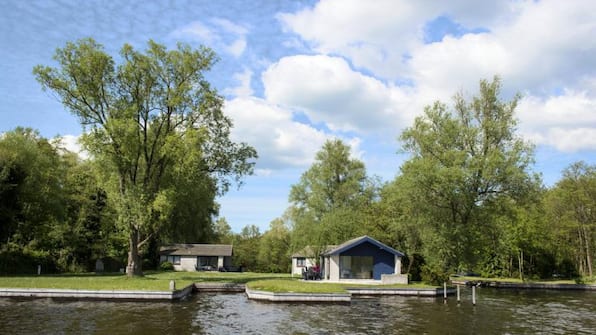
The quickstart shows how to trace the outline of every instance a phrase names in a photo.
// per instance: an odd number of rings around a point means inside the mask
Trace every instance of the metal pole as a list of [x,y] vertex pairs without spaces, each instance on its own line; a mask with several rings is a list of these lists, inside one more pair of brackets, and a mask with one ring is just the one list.
[[457,301],[459,304],[461,300],[460,295],[460,285],[457,285]]
[[447,289],[446,282],[444,282],[443,289],[443,295],[445,301],[447,298]]
[[472,286],[472,301],[473,305],[476,305],[476,286]]

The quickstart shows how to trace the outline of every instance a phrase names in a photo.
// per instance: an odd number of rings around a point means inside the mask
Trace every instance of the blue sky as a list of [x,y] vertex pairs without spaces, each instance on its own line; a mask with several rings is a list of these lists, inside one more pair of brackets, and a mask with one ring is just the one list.
[[51,65],[55,49],[80,38],[92,37],[115,57],[125,42],[143,50],[149,38],[172,47],[178,42],[210,46],[221,58],[207,77],[226,99],[225,111],[235,122],[233,136],[256,147],[260,155],[255,176],[248,177],[243,187],[220,198],[221,212],[236,232],[248,224],[255,224],[265,231],[272,220],[285,212],[290,187],[311,164],[315,154],[327,138],[340,138],[351,145],[354,156],[364,161],[369,173],[388,181],[394,177],[406,156],[396,154],[400,148],[397,137],[425,107],[437,99],[449,103],[454,93],[475,94],[480,79],[500,75],[503,79],[505,100],[519,91],[523,96],[518,108],[519,134],[536,145],[535,171],[542,173],[546,186],[555,183],[565,167],[579,159],[596,165],[596,19],[596,4],[592,1],[504,1],[482,2],[473,0],[433,1],[383,0],[369,2],[356,0],[262,1],[18,1],[4,0],[0,17],[0,133],[21,126],[36,128],[46,137],[63,136],[70,147],[75,148],[81,128],[76,119],[48,92],[43,92],[32,75],[32,68],[38,64]]

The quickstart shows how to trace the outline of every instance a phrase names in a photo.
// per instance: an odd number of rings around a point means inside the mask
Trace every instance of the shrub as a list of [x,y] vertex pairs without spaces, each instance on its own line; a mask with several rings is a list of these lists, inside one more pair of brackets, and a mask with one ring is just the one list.
[[423,281],[428,284],[438,286],[443,285],[443,283],[449,281],[449,273],[440,268],[435,266],[435,267],[428,265],[423,265],[422,267],[421,276]]
[[160,270],[163,271],[173,271],[174,269],[174,267],[172,263],[167,261],[165,261],[160,264]]

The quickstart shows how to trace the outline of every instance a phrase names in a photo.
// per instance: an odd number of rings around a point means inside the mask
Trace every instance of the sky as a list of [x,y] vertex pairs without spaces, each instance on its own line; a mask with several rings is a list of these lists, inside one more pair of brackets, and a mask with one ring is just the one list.
[[368,175],[391,181],[408,155],[400,153],[399,135],[429,105],[438,100],[450,104],[455,93],[470,97],[477,93],[479,80],[501,76],[503,86],[502,99],[509,100],[518,92],[523,96],[517,109],[518,134],[535,145],[535,172],[542,174],[545,186],[555,185],[565,168],[578,161],[596,165],[596,2],[591,0],[547,1],[488,1],[466,0],[436,1],[382,0],[369,1],[351,0],[270,0],[70,1],[0,0],[0,133],[22,126],[35,128],[45,137],[63,136],[66,146],[78,151],[76,140],[83,130],[77,120],[51,93],[43,91],[31,73],[35,65],[56,65],[52,58],[55,50],[70,41],[92,37],[117,59],[120,48],[126,43],[143,51],[150,39],[172,48],[180,41],[194,47],[205,45],[215,50],[220,60],[206,76],[225,99],[224,111],[234,122],[233,139],[254,145],[259,155],[254,175],[246,178],[242,187],[233,189],[217,201],[221,204],[220,213],[237,233],[245,226],[253,224],[265,232],[273,219],[282,216],[288,205],[289,189],[312,164],[316,153],[327,139],[338,138],[351,146],[353,156],[366,164]]

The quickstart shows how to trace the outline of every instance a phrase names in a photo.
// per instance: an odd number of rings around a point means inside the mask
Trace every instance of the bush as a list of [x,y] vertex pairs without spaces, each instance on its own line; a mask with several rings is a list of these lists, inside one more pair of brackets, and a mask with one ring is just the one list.
[[422,268],[421,275],[423,282],[431,285],[440,286],[445,282],[449,281],[449,273],[444,270],[438,267],[434,267],[429,265],[423,265]]
[[26,250],[8,250],[0,252],[0,274],[37,274],[38,265],[41,265],[41,269],[44,274],[57,272],[57,267],[51,256],[46,252]]
[[174,267],[172,263],[167,261],[165,261],[161,263],[160,266],[159,265],[161,271],[173,271],[174,269]]

